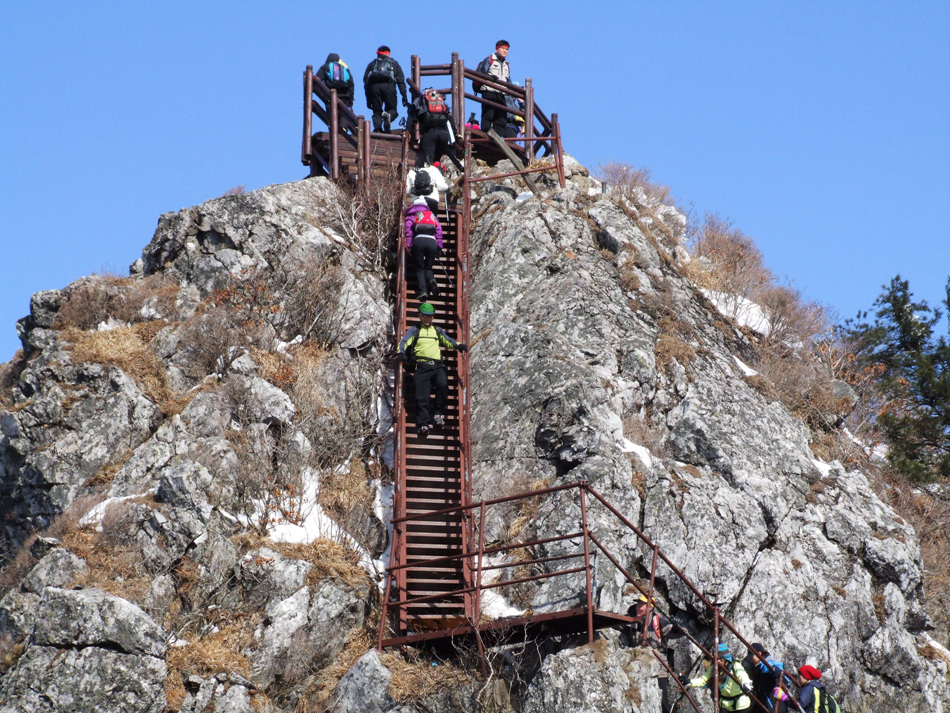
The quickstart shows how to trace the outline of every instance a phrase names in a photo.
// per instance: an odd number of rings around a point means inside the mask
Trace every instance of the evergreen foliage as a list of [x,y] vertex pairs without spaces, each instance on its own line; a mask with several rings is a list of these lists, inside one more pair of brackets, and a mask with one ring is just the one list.
[[[882,405],[877,414],[877,424],[885,435],[890,448],[889,461],[902,473],[916,480],[930,480],[936,477],[950,477],[950,345],[946,336],[935,337],[934,332],[943,315],[940,309],[930,307],[925,301],[915,302],[908,283],[897,274],[874,303],[874,321],[867,321],[867,312],[859,313],[856,319],[846,321],[840,331],[853,346],[859,368],[874,368],[880,375],[876,385]],[[950,278],[943,305],[950,311]]]

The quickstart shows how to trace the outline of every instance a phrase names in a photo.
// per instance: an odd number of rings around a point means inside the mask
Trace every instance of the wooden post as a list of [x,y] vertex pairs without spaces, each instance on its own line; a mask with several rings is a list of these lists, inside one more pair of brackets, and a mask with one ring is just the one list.
[[418,55],[411,55],[411,74],[414,84],[418,87],[421,92],[424,89],[421,84],[421,61]]
[[534,103],[533,84],[531,78],[527,78],[525,82],[525,148],[529,161],[533,160],[535,155],[534,136]]
[[363,186],[364,194],[367,198],[370,194],[371,184],[371,170],[372,164],[371,145],[371,129],[370,120],[364,121],[364,130],[363,134],[364,144],[363,154],[364,170],[364,182]]
[[330,93],[329,108],[329,112],[330,124],[329,129],[330,149],[331,179],[336,180],[339,178],[339,122],[337,93],[337,89],[331,89]]
[[459,56],[457,52],[453,52],[451,66],[452,112],[452,116],[457,129],[463,127],[462,113],[463,92],[459,90],[464,86],[464,77],[459,70]]
[[311,106],[312,100],[313,82],[313,70],[311,65],[308,65],[304,73],[304,107],[302,148],[301,159],[303,164],[307,165],[311,165],[311,175],[313,175],[313,167],[310,159],[312,154],[312,110]]

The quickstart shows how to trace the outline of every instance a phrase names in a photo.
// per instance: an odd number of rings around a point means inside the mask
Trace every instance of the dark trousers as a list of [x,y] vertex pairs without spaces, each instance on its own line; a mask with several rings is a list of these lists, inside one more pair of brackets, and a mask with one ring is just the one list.
[[414,373],[414,383],[417,412],[416,419],[416,426],[429,425],[431,421],[429,407],[433,391],[435,397],[434,414],[444,414],[446,406],[448,392],[446,367],[441,363],[424,362],[420,360]]
[[[507,132],[507,109],[497,109],[482,103],[481,125],[480,126],[481,130],[487,132],[491,127],[500,136],[505,137]],[[504,105],[505,101],[504,95],[498,92],[488,91],[482,91],[482,98]]]
[[449,145],[449,132],[447,127],[435,127],[423,130],[421,138],[421,150],[425,158],[425,162],[432,166],[437,161],[441,161],[442,156],[448,151]]
[[414,238],[410,250],[410,254],[415,271],[417,286],[417,295],[427,294],[429,284],[435,281],[433,266],[439,252],[438,246],[434,237],[421,235]]
[[397,89],[394,82],[380,82],[378,83],[365,85],[366,97],[368,107],[372,112],[373,131],[380,133],[383,129],[382,114],[384,110],[388,113],[391,121],[395,119],[398,114],[397,109]]

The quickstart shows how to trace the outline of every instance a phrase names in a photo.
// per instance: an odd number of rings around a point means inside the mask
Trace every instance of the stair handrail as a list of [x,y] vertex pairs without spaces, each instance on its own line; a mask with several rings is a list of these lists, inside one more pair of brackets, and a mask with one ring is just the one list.
[[[620,512],[585,480],[548,488],[395,518],[393,523],[424,519],[475,510],[479,510],[479,544],[477,549],[437,558],[408,561],[387,569],[387,580],[400,571],[416,566],[471,558],[476,575],[475,587],[466,587],[465,592],[472,594],[480,604],[482,591],[516,584],[585,572],[585,590],[588,640],[593,641],[593,595],[590,544],[596,546],[633,587],[647,598],[649,618],[655,608],[655,589],[657,566],[661,560],[711,613],[714,639],[711,649],[704,646],[683,627],[675,625],[702,653],[715,663],[713,696],[718,706],[720,668],[716,654],[720,638],[720,628],[724,627],[751,652],[755,651],[749,642],[736,628],[649,537]],[[485,548],[483,538],[486,507],[549,495],[577,488],[581,504],[581,530],[563,535]],[[586,498],[590,494],[653,551],[649,584],[645,587],[621,565],[613,554],[589,529]],[[485,566],[486,555],[576,538],[583,538],[585,565],[558,571],[484,584],[481,572],[504,567],[521,566],[578,558],[581,554],[529,559],[512,564]],[[408,604],[447,598],[461,594],[461,589],[395,603],[383,602],[399,609]],[[695,709],[700,710],[668,664],[653,650],[654,655],[669,672]],[[752,693],[746,694],[763,710],[768,710]],[[472,623],[472,631],[479,631],[481,624],[476,617]],[[730,670],[726,669],[721,672],[738,683]],[[775,675],[782,673],[766,662]],[[384,618],[381,622],[381,630],[387,625]],[[623,620],[634,621],[628,617],[619,617]]]

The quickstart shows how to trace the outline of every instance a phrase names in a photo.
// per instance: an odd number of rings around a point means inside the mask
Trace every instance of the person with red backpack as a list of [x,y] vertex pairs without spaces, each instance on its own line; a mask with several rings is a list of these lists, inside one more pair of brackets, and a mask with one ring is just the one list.
[[398,62],[391,58],[391,49],[383,44],[377,50],[377,56],[366,68],[363,79],[365,94],[368,108],[372,111],[373,132],[388,132],[392,122],[398,117],[396,94],[397,87],[401,95],[403,106],[409,107],[404,73]]
[[355,84],[348,66],[337,53],[329,53],[324,64],[314,74],[330,89],[336,89],[339,99],[348,107],[352,108],[355,94]]
[[411,136],[415,136],[415,130],[418,126],[420,150],[416,154],[416,169],[425,165],[433,165],[441,159],[459,139],[458,132],[443,94],[432,88],[427,88],[412,103],[409,109],[408,129]]
[[[406,246],[414,264],[417,287],[417,298],[423,302],[429,295],[438,296],[439,292],[432,267],[443,246],[442,227],[437,217],[428,204],[424,195],[419,195],[404,212]],[[420,174],[428,179],[428,173]]]

